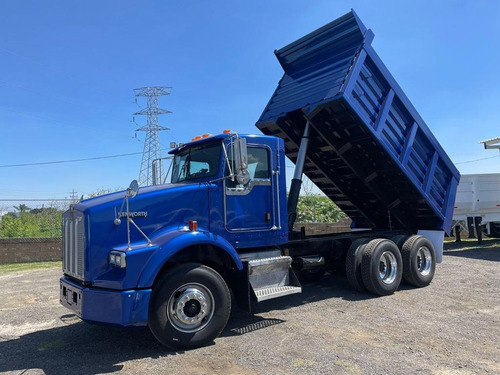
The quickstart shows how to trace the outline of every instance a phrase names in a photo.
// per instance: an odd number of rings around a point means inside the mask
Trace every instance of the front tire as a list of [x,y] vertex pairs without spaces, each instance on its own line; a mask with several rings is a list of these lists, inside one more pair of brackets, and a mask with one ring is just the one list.
[[202,346],[214,340],[226,326],[231,310],[231,299],[229,290],[223,278],[212,268],[197,263],[189,263],[178,266],[164,275],[153,290],[150,304],[148,324],[151,331],[157,340],[162,344],[172,349],[189,349]]

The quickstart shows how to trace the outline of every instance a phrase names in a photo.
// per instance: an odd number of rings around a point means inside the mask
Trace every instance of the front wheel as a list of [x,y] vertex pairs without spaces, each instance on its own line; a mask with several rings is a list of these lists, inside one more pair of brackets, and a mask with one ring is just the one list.
[[148,324],[151,331],[157,340],[164,345],[173,349],[189,349],[202,346],[214,340],[225,327],[229,317],[231,308],[230,292],[223,278],[213,269],[200,264],[191,263],[178,266],[164,275],[153,290],[151,298]]

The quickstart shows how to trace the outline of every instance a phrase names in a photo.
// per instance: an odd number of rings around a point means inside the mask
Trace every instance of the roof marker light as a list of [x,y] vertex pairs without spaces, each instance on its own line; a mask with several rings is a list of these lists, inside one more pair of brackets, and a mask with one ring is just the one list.
[[223,130],[222,134],[227,134],[232,133],[232,130],[230,129],[225,129],[227,130]]

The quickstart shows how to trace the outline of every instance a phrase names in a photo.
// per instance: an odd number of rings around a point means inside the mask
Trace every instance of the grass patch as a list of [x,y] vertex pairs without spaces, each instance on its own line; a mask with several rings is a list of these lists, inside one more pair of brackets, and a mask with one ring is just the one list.
[[339,360],[334,363],[339,366],[340,366],[349,373],[352,374],[360,374],[361,372],[360,368],[354,364],[348,362],[343,360]]
[[485,249],[492,248],[496,248],[500,247],[500,239],[492,238],[483,238],[482,244],[478,244],[477,239],[462,239],[461,242],[456,242],[453,240],[449,241],[445,240],[444,245],[444,251],[452,251],[459,250],[461,251],[466,250]]
[[62,268],[62,261],[51,261],[49,262],[42,262],[22,263],[0,264],[0,274],[3,274],[12,272],[32,270],[52,268],[56,268],[57,267]]
[[309,367],[314,365],[315,363],[315,362],[310,360],[298,358],[297,357],[294,361],[294,367],[297,368]]

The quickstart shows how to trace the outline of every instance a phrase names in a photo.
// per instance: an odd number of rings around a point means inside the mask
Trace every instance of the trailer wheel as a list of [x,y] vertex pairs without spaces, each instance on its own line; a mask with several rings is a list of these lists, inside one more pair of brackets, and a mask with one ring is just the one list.
[[389,295],[395,292],[399,286],[402,276],[402,259],[400,251],[392,241],[385,239],[376,239],[369,242],[366,246],[363,255],[361,265],[361,270],[363,282],[366,288],[371,292],[378,295]]
[[194,263],[179,265],[164,276],[153,290],[150,304],[148,324],[151,331],[157,340],[163,345],[173,349],[188,349],[202,346],[214,340],[225,327],[229,317],[231,308],[231,299],[229,290],[223,278],[213,269],[203,265]]
[[366,245],[370,240],[367,238],[361,238],[352,242],[352,243],[347,253],[346,258],[345,266],[347,279],[352,288],[360,292],[366,292],[366,289],[363,283],[361,272],[361,263],[364,250]]
[[417,287],[423,287],[429,285],[433,278],[435,271],[435,252],[432,244],[426,237],[417,235],[409,238],[404,244],[401,252],[403,261],[403,278],[410,284]]

